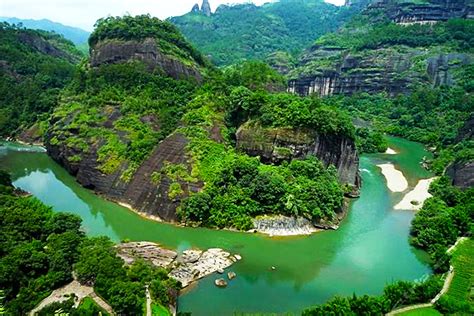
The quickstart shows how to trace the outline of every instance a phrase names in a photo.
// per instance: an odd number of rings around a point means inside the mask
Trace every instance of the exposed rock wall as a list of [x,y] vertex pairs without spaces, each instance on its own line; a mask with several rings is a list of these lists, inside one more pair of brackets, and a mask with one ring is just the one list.
[[[474,161],[457,161],[452,164],[447,168],[446,173],[452,180],[452,184],[462,189],[466,189],[474,186]],[[470,118],[459,131],[455,142],[460,142],[464,140],[474,140],[474,113]]]
[[360,187],[359,164],[359,158],[354,141],[344,136],[330,135],[320,135],[313,131],[305,129],[273,128],[262,128],[253,124],[247,123],[239,128],[237,132],[237,148],[247,153],[252,156],[260,156],[262,161],[267,162],[279,163],[285,160],[296,159],[301,159],[311,154],[319,158],[327,165],[333,164],[337,169],[340,181],[351,185],[356,189]]
[[384,48],[373,50],[368,54],[346,53],[336,50],[328,50],[323,47],[314,47],[302,61],[300,67],[311,68],[311,60],[338,54],[340,59],[334,63],[333,69],[321,69],[316,66],[312,69],[313,75],[302,75],[298,78],[289,81],[289,92],[301,95],[308,95],[315,94],[321,96],[327,96],[335,94],[349,95],[360,92],[374,93],[385,92],[392,96],[408,92],[411,85],[421,82],[428,82],[435,86],[454,84],[453,70],[461,66],[472,63],[472,57],[467,54],[448,53],[426,57],[426,61],[420,64],[416,59],[423,58],[425,53],[421,50],[411,49],[397,51]]
[[38,51],[41,53],[55,57],[65,59],[73,63],[77,62],[79,57],[73,56],[62,50],[56,47],[52,44],[40,36],[35,34],[31,34],[26,32],[19,32],[18,37],[19,41],[27,45],[33,49]]
[[469,161],[467,162],[457,162],[451,165],[447,170],[446,174],[451,178],[454,185],[462,189],[467,189],[474,186],[474,161]]
[[91,51],[90,63],[93,68],[105,64],[122,63],[132,60],[136,60],[144,62],[150,70],[158,69],[162,71],[167,75],[177,79],[189,78],[190,77],[195,78],[198,82],[202,81],[202,76],[197,68],[187,65],[175,58],[165,54],[159,46],[154,38],[148,38],[142,41],[131,40],[127,41],[117,40],[117,39],[100,42],[93,47]]
[[382,10],[391,21],[402,24],[425,23],[434,23],[440,21],[445,21],[454,18],[474,18],[474,5],[471,0],[430,0],[423,3],[410,2],[410,1],[403,2],[394,0],[378,0],[380,1],[375,1],[366,9],[366,14],[370,14],[375,11]]
[[[396,45],[382,45],[375,49],[362,49],[356,52],[333,45],[329,47],[316,45],[307,50],[301,59],[296,69],[291,73],[288,91],[301,95],[314,95],[325,96],[336,94],[349,95],[360,92],[373,93],[386,92],[391,96],[408,92],[411,86],[418,83],[428,83],[434,86],[451,85],[455,83],[453,74],[455,69],[461,66],[472,63],[472,54],[440,53],[436,48],[418,48]],[[412,1],[383,0],[373,2],[363,13],[372,23],[389,20],[401,24],[430,24],[454,18],[463,18],[468,19],[474,17],[474,5],[471,0],[430,0],[425,3],[416,3]],[[359,34],[353,36],[364,36],[363,32]],[[352,1],[348,1],[347,5],[351,5]]]
[[[65,146],[63,141],[60,145],[52,145],[50,140],[54,135],[49,135],[46,144],[49,155],[56,161],[65,167],[77,180],[83,186],[104,195],[108,198],[128,205],[136,211],[168,221],[177,221],[176,210],[182,197],[187,196],[190,191],[198,191],[202,183],[189,183],[178,181],[184,191],[183,196],[171,199],[168,194],[172,180],[162,175],[158,182],[153,181],[152,176],[153,172],[160,172],[165,163],[188,165],[185,148],[188,142],[184,135],[175,132],[158,144],[150,155],[140,166],[130,181],[124,181],[121,176],[128,167],[124,165],[112,174],[105,174],[99,170],[98,156],[97,152],[101,144],[93,145],[86,154],[79,153],[69,147]],[[78,154],[82,154],[80,162],[71,162],[70,158]]]

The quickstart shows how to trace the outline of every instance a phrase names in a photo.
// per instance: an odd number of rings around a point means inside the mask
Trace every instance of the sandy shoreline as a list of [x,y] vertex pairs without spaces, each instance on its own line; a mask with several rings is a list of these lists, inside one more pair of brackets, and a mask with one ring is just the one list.
[[389,190],[393,192],[401,192],[405,191],[408,187],[408,183],[405,177],[401,171],[396,169],[394,165],[390,163],[382,164],[377,165],[381,170],[386,179]]
[[430,187],[431,182],[432,182],[437,178],[433,178],[429,179],[423,179],[418,182],[414,189],[407,193],[403,198],[394,208],[396,210],[409,210],[416,211],[422,208],[425,201],[432,196],[428,191]]
[[398,154],[395,150],[389,147],[386,151],[385,154],[393,155]]
[[399,203],[394,206],[394,210],[418,210],[422,207],[425,200],[432,196],[428,191],[430,184],[437,178],[431,178],[429,179],[424,179],[420,180],[413,190],[407,193]]

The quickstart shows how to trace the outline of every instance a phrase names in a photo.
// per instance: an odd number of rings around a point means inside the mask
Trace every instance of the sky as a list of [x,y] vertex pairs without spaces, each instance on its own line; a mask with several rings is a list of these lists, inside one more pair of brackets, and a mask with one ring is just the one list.
[[[202,3],[202,0],[0,0],[0,16],[5,17],[15,17],[23,19],[47,19],[67,25],[78,27],[88,31],[92,31],[95,21],[102,17],[123,15],[127,13],[131,15],[144,14],[148,13],[159,18],[164,19],[169,17],[182,15],[190,11],[193,5],[197,2]],[[253,2],[258,5],[275,0],[209,0],[213,11],[220,4]],[[340,5],[344,3],[344,0],[325,0],[328,2]]]

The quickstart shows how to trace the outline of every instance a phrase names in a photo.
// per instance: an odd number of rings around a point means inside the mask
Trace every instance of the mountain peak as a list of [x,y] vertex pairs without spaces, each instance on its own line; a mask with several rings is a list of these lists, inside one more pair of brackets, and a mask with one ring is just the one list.
[[203,0],[203,2],[201,6],[201,12],[207,16],[211,16],[211,9],[210,4],[208,0]]
[[200,11],[200,9],[198,3],[197,3],[192,7],[191,12],[194,13],[199,13]]

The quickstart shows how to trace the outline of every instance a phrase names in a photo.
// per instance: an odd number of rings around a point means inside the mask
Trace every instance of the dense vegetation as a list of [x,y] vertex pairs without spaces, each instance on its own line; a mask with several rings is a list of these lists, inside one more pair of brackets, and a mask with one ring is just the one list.
[[299,53],[310,44],[313,40],[321,35],[335,30],[352,16],[357,10],[356,8],[338,7],[320,0],[282,0],[277,2],[256,6],[254,4],[224,5],[219,6],[214,14],[208,17],[198,12],[192,12],[180,17],[171,18],[170,21],[179,27],[183,34],[204,53],[210,56],[212,61],[218,65],[230,65],[243,60],[259,59],[263,60],[276,51],[284,51],[294,55]]
[[124,40],[142,40],[148,38],[152,38],[156,40],[161,50],[167,54],[178,57],[182,60],[192,60],[200,66],[205,66],[207,63],[201,54],[190,44],[185,39],[174,25],[170,23],[148,15],[132,16],[127,15],[122,17],[109,17],[100,19],[96,22],[94,31],[89,38],[89,44],[92,48],[100,41],[117,39]]
[[[4,291],[5,309],[8,314],[17,315],[26,314],[53,290],[71,281],[73,269],[81,283],[94,286],[94,290],[110,304],[116,313],[134,315],[142,313],[145,296],[144,285],[149,284],[154,301],[165,306],[174,303],[179,284],[168,277],[166,271],[143,261],[136,261],[132,266],[124,266],[123,260],[118,257],[111,241],[105,237],[87,238],[80,228],[81,219],[74,215],[63,213],[56,213],[34,198],[17,196],[12,187],[7,173],[0,171],[0,222],[2,229],[0,233],[0,288]],[[48,311],[55,311],[58,307],[74,315],[92,314],[99,308],[92,304],[81,306],[76,310],[72,308],[71,300],[64,303],[50,306],[41,314],[50,315]]]
[[80,230],[80,218],[69,214],[54,214],[51,209],[45,206],[35,198],[16,197],[5,173],[1,171],[1,175],[4,180],[0,188],[0,223],[2,228],[0,232],[0,288],[4,290],[6,311],[14,315],[22,315],[28,312],[54,289],[72,280],[72,273],[73,265],[78,259],[77,250],[85,235]]
[[379,296],[367,296],[369,295],[359,296],[354,295],[351,297],[335,297],[326,303],[309,308],[303,311],[302,315],[307,316],[344,315],[383,315],[394,309],[400,308],[402,306],[428,302],[431,299],[439,292],[442,286],[442,282],[438,276],[433,276],[421,282],[415,282],[399,281],[389,285],[384,288],[383,295]]
[[13,135],[20,126],[24,128],[35,122],[45,114],[50,113],[55,106],[61,90],[71,79],[74,73],[74,63],[80,59],[81,55],[71,42],[67,41],[59,35],[42,31],[28,30],[2,22],[0,26],[0,54],[1,58],[0,69],[0,136],[6,136]]
[[[331,221],[335,219],[335,213],[341,209],[344,190],[338,182],[335,170],[326,168],[315,158],[280,166],[268,166],[233,149],[234,133],[240,125],[250,120],[261,122],[263,126],[308,128],[324,134],[336,134],[354,138],[354,129],[347,115],[321,100],[304,98],[284,93],[271,93],[266,90],[280,90],[283,82],[281,76],[262,62],[250,62],[225,69],[223,73],[210,73],[206,84],[199,87],[193,82],[184,80],[178,81],[150,72],[139,62],[122,64],[105,65],[90,70],[83,65],[63,95],[64,101],[52,115],[53,124],[48,133],[48,142],[54,146],[65,146],[77,154],[68,158],[71,163],[77,163],[99,143],[97,152],[99,168],[105,174],[119,173],[121,181],[127,182],[159,142],[176,131],[184,133],[191,142],[187,149],[192,159],[191,172],[186,165],[167,164],[160,170],[154,170],[150,180],[159,185],[161,177],[168,177],[172,182],[167,195],[170,200],[186,198],[184,185],[202,181],[206,183],[203,192],[192,196],[184,202],[180,215],[184,221],[215,227],[233,227],[239,229],[251,229],[251,217],[262,214],[275,213],[305,216],[311,219]],[[209,130],[215,125],[220,126],[220,133],[223,141],[210,137]],[[258,177],[259,181],[254,181],[253,177]]]
[[427,200],[420,211],[416,215],[412,223],[411,233],[412,237],[411,242],[416,247],[426,250],[432,257],[432,263],[435,271],[440,272],[444,272],[448,270],[449,266],[449,256],[445,253],[449,247],[456,242],[459,237],[471,235],[474,227],[474,207],[473,188],[463,191],[451,185],[450,180],[446,177],[442,177],[431,184],[430,191],[434,197]]
[[92,145],[98,141],[105,142],[98,153],[98,160],[101,165],[100,169],[105,173],[112,173],[119,169],[123,163],[127,163],[128,174],[132,173],[147,156],[156,144],[167,136],[175,129],[184,110],[185,105],[193,94],[196,84],[186,81],[178,81],[151,73],[141,63],[127,63],[129,64],[106,65],[93,69],[81,68],[68,90],[64,92],[68,97],[68,102],[63,104],[53,113],[53,120],[57,122],[50,132],[55,135],[49,142],[54,145],[63,144],[78,151],[78,155],[88,151]]
[[474,305],[472,302],[472,288],[474,281],[472,277],[474,273],[474,262],[472,259],[474,256],[474,243],[471,238],[459,243],[453,254],[452,263],[455,273],[450,287],[446,294],[442,296],[436,305],[436,308],[444,314],[474,314]]
[[455,51],[471,51],[474,46],[474,41],[470,35],[474,32],[474,21],[467,19],[454,19],[432,25],[424,24],[400,25],[392,22],[388,22],[369,24],[373,18],[359,16],[336,33],[332,33],[324,35],[317,39],[315,44],[329,47],[333,47],[349,49],[356,51],[368,50],[388,46],[404,45],[410,47],[426,47],[444,45]]
[[[474,159],[474,141],[468,138],[457,141],[457,132],[471,116],[474,105],[473,90],[468,84],[462,84],[452,87],[443,87],[435,88],[424,86],[419,86],[412,93],[391,98],[384,94],[371,95],[367,94],[360,94],[349,97],[333,97],[333,102],[342,108],[347,110],[354,115],[372,122],[376,131],[398,136],[422,143],[436,148],[435,159],[431,162],[433,171],[440,175],[452,161],[459,160],[467,161]],[[470,82],[474,79],[471,65],[463,73],[464,82]]]
[[290,216],[304,216],[317,221],[324,219],[331,223],[335,218],[335,212],[341,208],[344,193],[337,180],[337,174],[334,168],[326,169],[320,161],[313,157],[300,161],[296,160],[278,167],[260,164],[256,158],[250,158],[243,155],[232,156],[228,155],[225,165],[206,186],[204,192],[193,195],[185,201],[182,207],[182,213],[185,221],[197,222],[202,225],[221,228],[230,226],[243,230],[248,230],[253,227],[252,218],[259,215],[268,214],[282,214]]

